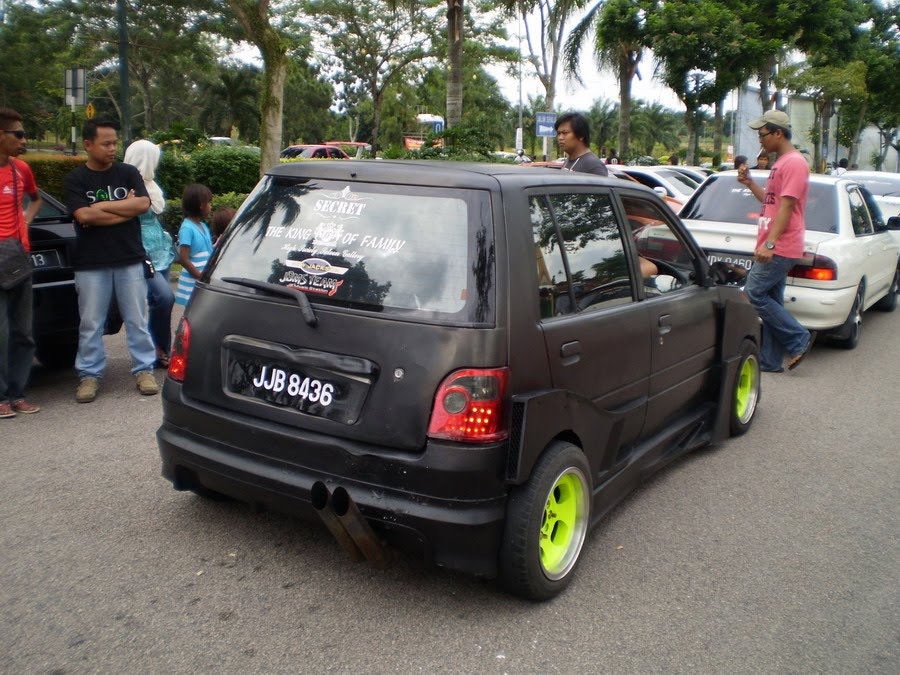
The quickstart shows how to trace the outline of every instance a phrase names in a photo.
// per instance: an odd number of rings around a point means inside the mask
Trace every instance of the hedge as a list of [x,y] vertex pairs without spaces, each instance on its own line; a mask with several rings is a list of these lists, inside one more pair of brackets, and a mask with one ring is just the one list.
[[34,174],[37,186],[62,202],[64,198],[63,184],[65,176],[71,171],[81,165],[86,161],[84,157],[78,157],[37,153],[28,153],[20,158],[28,163]]
[[[186,185],[196,182],[206,184],[214,194],[225,193],[247,194],[254,188],[259,179],[259,155],[255,151],[239,148],[214,148],[187,155],[164,151],[161,156],[156,178],[167,197],[179,201]],[[61,201],[64,197],[63,182],[66,175],[72,170],[85,163],[86,158],[51,154],[30,153],[22,157],[32,169],[38,186]]]

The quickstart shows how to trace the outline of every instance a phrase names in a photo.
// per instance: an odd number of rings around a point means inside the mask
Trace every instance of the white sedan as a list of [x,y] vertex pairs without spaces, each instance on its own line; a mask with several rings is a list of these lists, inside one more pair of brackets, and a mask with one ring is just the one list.
[[[805,212],[806,228],[804,258],[789,272],[784,304],[804,327],[822,332],[847,349],[855,347],[860,335],[862,312],[874,306],[887,311],[895,309],[900,278],[900,247],[889,229],[900,230],[900,221],[892,219],[889,227],[881,218],[872,195],[859,183],[845,178],[814,175],[810,178],[809,195]],[[680,215],[712,263],[719,262],[747,271],[752,267],[761,203],[737,179],[737,172],[731,171],[711,176],[682,208]],[[756,182],[764,184],[767,172],[753,171]]]
[[[886,220],[893,216],[900,216],[900,174],[880,171],[847,171],[842,177],[850,180],[854,180],[866,187],[873,196],[880,209],[882,216]],[[900,231],[893,231],[895,238],[900,244]]]
[[641,166],[607,165],[611,173],[621,172],[625,173],[641,183],[659,193],[683,202],[694,193],[700,183],[669,166]]

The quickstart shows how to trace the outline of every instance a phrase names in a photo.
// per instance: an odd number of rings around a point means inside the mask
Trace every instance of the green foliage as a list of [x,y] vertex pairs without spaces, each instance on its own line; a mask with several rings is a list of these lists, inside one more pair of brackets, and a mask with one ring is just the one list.
[[71,157],[67,156],[34,154],[29,153],[20,158],[28,163],[32,170],[38,187],[62,201],[64,197],[63,190],[64,177],[71,171],[85,163],[84,157]]
[[175,198],[180,196],[186,186],[194,181],[192,166],[189,159],[180,153],[170,152],[162,152],[155,179],[162,189],[165,195]]
[[251,150],[238,148],[221,147],[223,148],[210,148],[193,153],[190,160],[195,181],[206,185],[214,194],[228,192],[250,192],[259,180],[259,154]]
[[206,135],[199,129],[187,126],[181,123],[175,123],[169,129],[163,130],[159,130],[149,135],[148,139],[159,145],[164,149],[174,149],[185,152],[191,152],[201,147],[206,141]]

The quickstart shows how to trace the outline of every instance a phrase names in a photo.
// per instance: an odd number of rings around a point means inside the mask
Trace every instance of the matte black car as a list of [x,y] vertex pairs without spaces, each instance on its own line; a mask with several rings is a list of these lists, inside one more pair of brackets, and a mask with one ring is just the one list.
[[33,292],[34,332],[37,359],[48,368],[63,368],[73,366],[77,351],[79,316],[73,269],[71,264],[75,241],[74,224],[64,205],[45,192],[39,191],[43,202],[41,209],[30,225],[29,232],[33,273]]
[[164,419],[158,434],[163,474],[177,489],[233,498],[302,516],[318,514],[351,556],[384,564],[392,547],[415,552],[441,566],[499,579],[511,591],[534,600],[552,597],[570,583],[587,531],[648,475],[685,452],[748,430],[759,399],[759,319],[739,287],[717,285],[703,253],[670,209],[650,190],[618,179],[508,165],[349,160],[279,165],[250,194],[206,269],[180,323],[163,392]]

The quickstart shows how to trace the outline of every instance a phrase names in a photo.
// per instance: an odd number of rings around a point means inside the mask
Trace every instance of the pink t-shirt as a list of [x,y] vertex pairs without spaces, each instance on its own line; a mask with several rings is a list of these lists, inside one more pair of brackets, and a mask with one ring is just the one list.
[[807,198],[810,172],[806,161],[799,151],[794,150],[778,158],[774,164],[766,183],[764,203],[759,221],[757,247],[763,244],[767,239],[770,227],[779,209],[782,196],[793,197],[796,201],[787,226],[777,241],[774,254],[788,258],[801,258],[803,254],[805,229],[804,215]]

